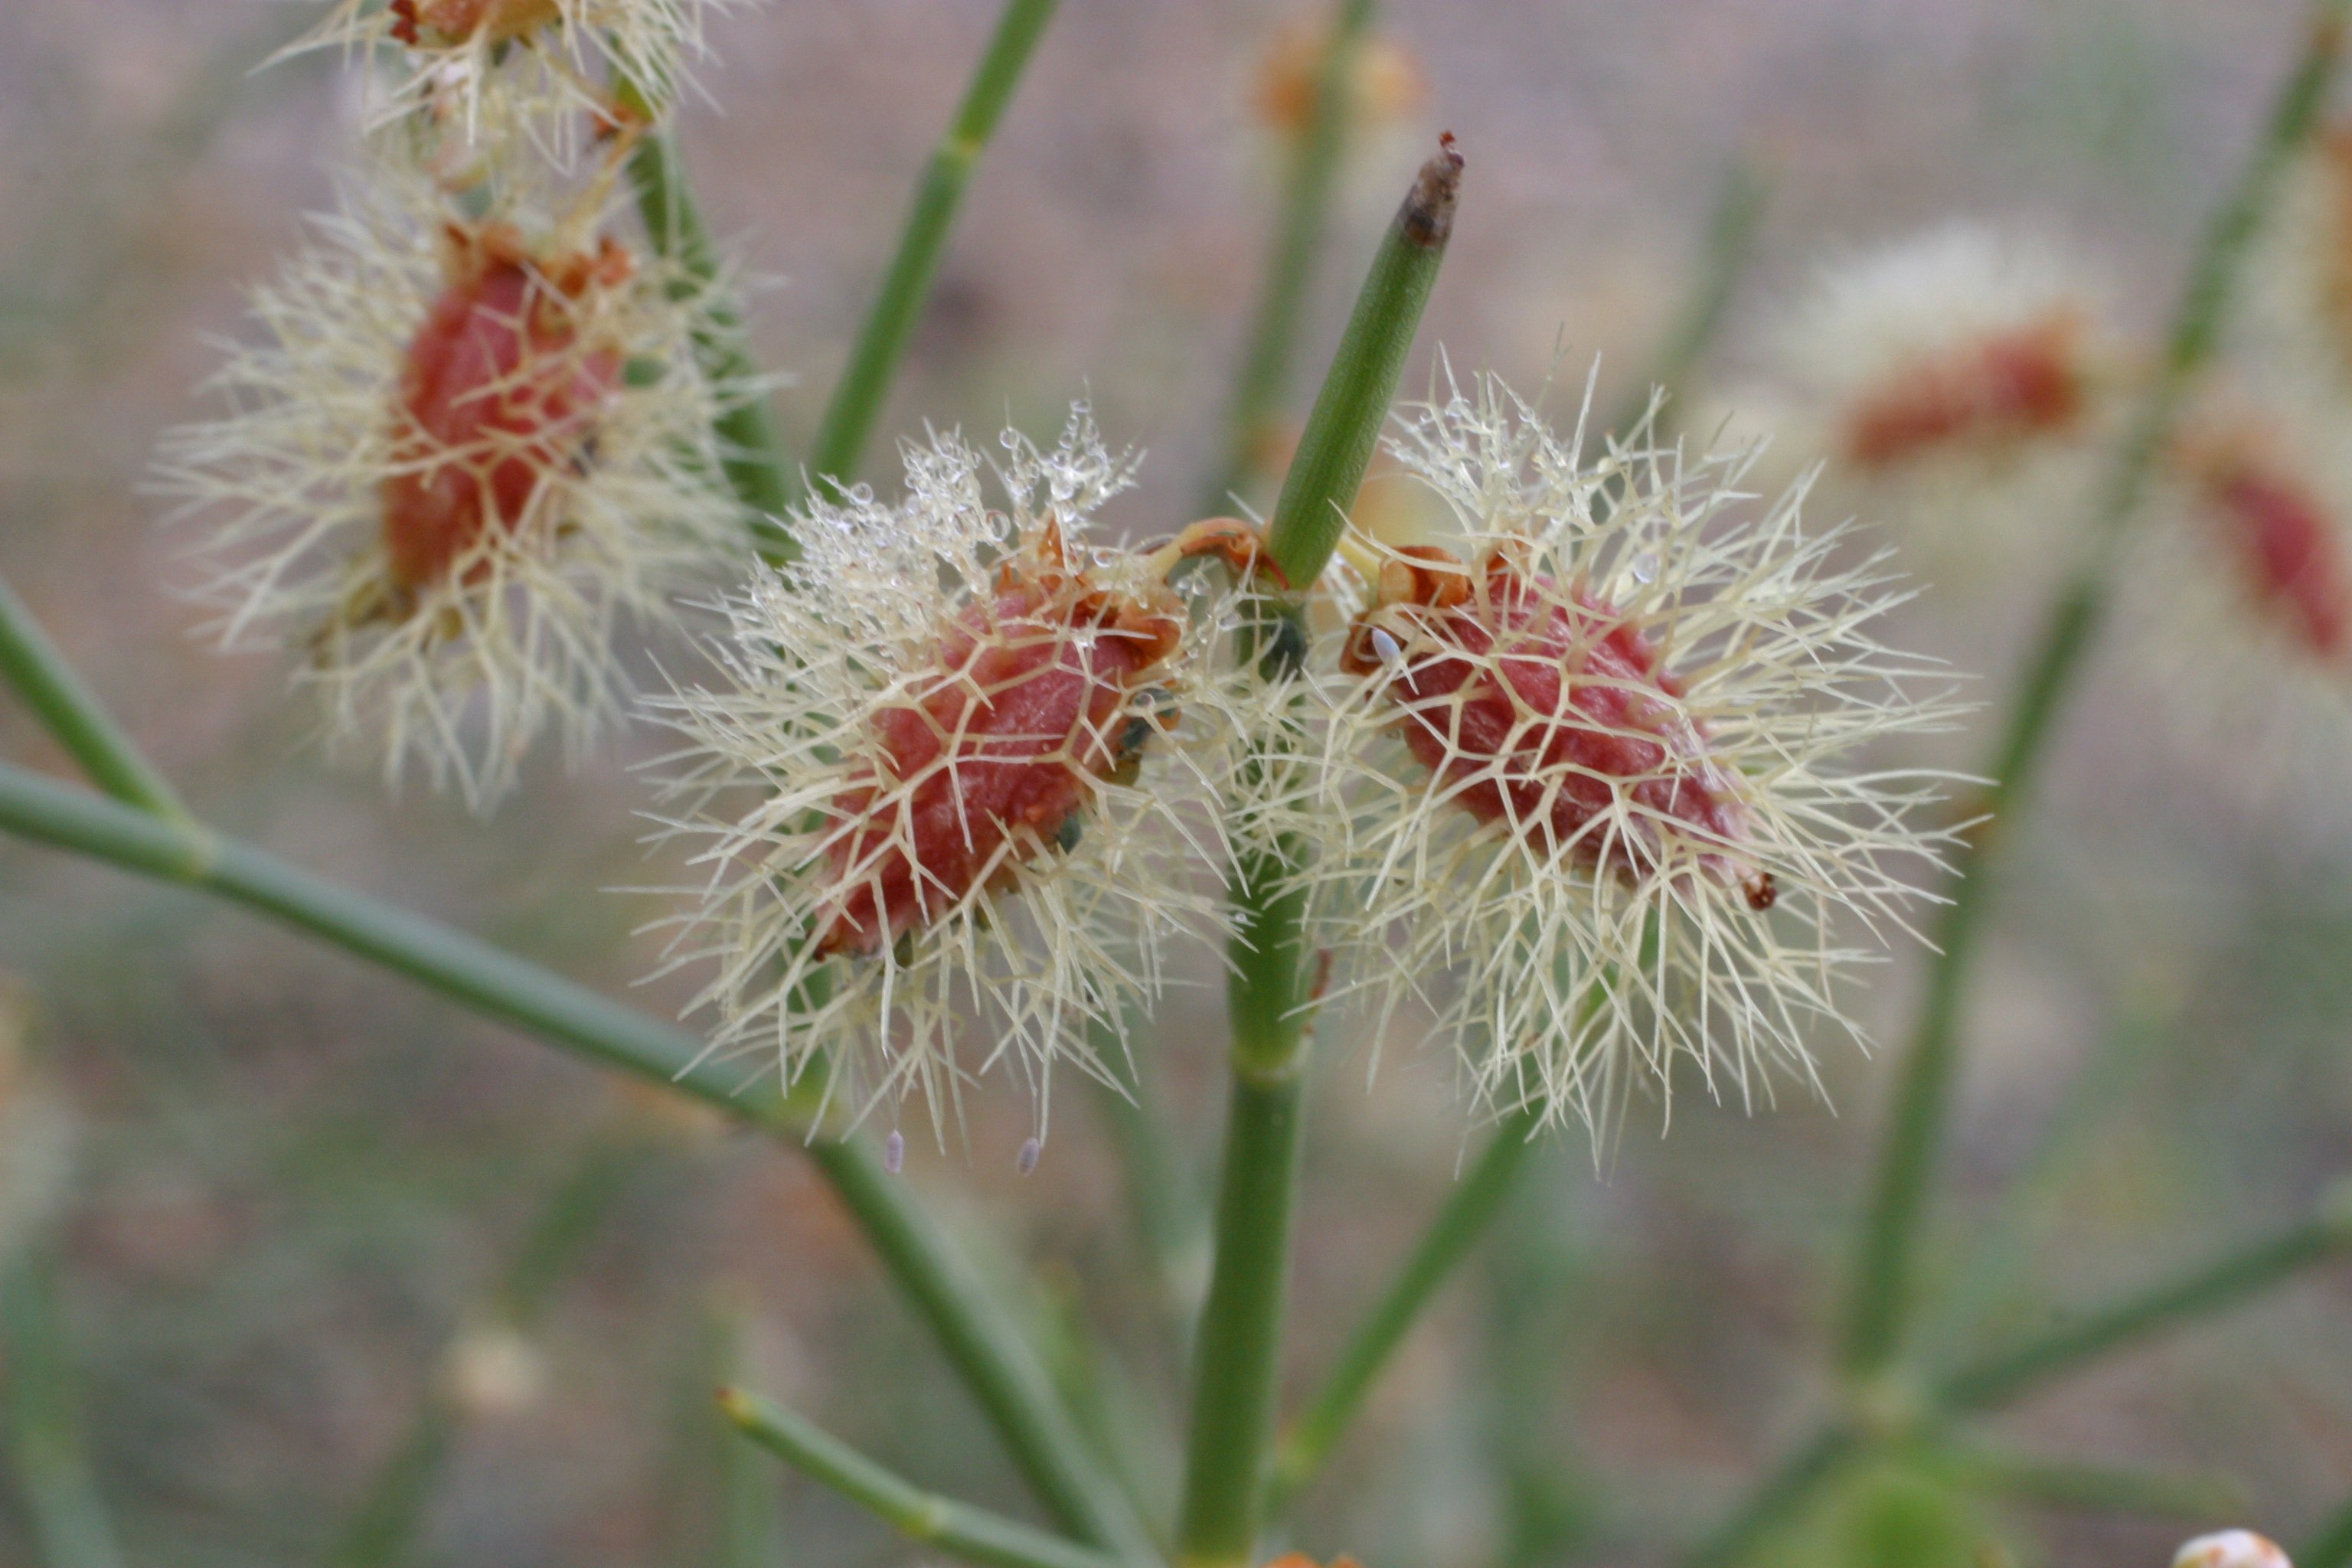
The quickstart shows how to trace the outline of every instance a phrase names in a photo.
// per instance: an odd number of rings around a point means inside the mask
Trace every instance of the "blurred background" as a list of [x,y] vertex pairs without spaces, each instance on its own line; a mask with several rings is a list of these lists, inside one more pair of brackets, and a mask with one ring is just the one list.
[[[57,1434],[78,1429],[125,1559],[141,1564],[777,1563],[856,1568],[926,1555],[721,1436],[706,1399],[731,1367],[929,1486],[1034,1517],[1017,1478],[824,1189],[795,1153],[609,1084],[578,1065],[239,914],[13,844],[0,846],[0,1244],[25,1253],[5,1314],[14,1458],[0,1489],[0,1562],[29,1563]],[[1349,157],[1293,394],[1303,408],[1372,243],[1431,136],[1450,128],[1470,158],[1462,219],[1421,342],[1528,385],[1601,358],[1603,402],[1634,385],[1691,279],[1722,182],[1745,167],[1769,195],[1711,366],[1728,385],[1772,311],[1828,255],[1961,214],[2021,223],[2092,258],[2129,327],[2162,319],[2201,216],[2241,160],[2298,30],[2289,0],[1393,0],[1379,19],[1400,60],[1397,94]],[[194,643],[144,472],[158,431],[194,412],[192,389],[356,141],[356,95],[331,57],[252,69],[316,9],[242,0],[19,0],[0,9],[0,567],[201,813],[302,863],[491,937],[618,995],[653,967],[652,896],[671,869],[642,846],[641,736],[568,781],[544,766],[493,821],[318,762],[270,658],[220,658]],[[1972,1054],[1933,1248],[1944,1343],[1981,1346],[2289,1217],[2352,1160],[2352,822],[2340,805],[2341,706],[2308,726],[2319,787],[2279,789],[2241,741],[2185,733],[2124,632],[2083,689],[2005,881],[1967,1022]],[[1891,1077],[1886,1059],[1825,1044],[1826,1105],[1793,1092],[1751,1113],[1685,1086],[1666,1139],[1646,1106],[1602,1169],[1580,1137],[1556,1140],[1302,1507],[1298,1543],[1381,1567],[1654,1562],[1697,1535],[1822,1408],[1824,1331]],[[1287,0],[1067,4],[978,174],[887,426],[1054,428],[1074,395],[1150,458],[1111,521],[1160,533],[1187,520],[1221,464],[1222,415],[1267,247],[1283,153],[1264,106],[1269,57],[1322,9]],[[2026,1564],[2157,1564],[2215,1508],[2290,1538],[2352,1492],[2352,1277],[2324,1273],[2053,1389],[1997,1424],[2003,1442],[2191,1477],[2170,1519],[2003,1494],[1936,1467],[1864,1477],[1806,1522],[1790,1562],[1975,1564],[1988,1539]],[[720,17],[683,141],[712,222],[763,279],[754,328],[794,451],[803,449],[927,153],[994,17],[990,0],[774,0]],[[972,1098],[966,1134],[941,1151],[910,1124],[905,1179],[989,1262],[1091,1407],[1163,1489],[1182,1399],[1164,1290],[1131,1239],[1102,1098],[1068,1076],[1037,1172],[1015,1174],[1031,1110],[1018,1088]],[[1447,1068],[1399,1044],[1368,1084],[1366,1042],[1334,1026],[1319,1048],[1291,1366],[1302,1389],[1447,1187],[1470,1134]],[[1926,559],[1969,565],[1889,630],[2004,691],[2045,570],[1948,539]],[[1219,1126],[1221,1005],[1205,969],[1138,1048],[1190,1183],[1204,1187]],[[1899,1037],[1917,963],[1900,952],[1856,1003],[1880,1038]],[[68,771],[22,713],[0,703],[0,751]],[[1077,1320],[1103,1328],[1112,1356],[1061,1354]],[[684,999],[668,981],[631,994],[659,1013]]]

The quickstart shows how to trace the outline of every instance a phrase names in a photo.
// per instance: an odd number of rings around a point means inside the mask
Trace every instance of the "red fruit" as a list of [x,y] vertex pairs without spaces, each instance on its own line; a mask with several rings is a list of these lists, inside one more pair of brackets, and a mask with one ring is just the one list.
[[629,275],[629,258],[608,239],[598,253],[536,259],[508,232],[495,228],[456,233],[448,282],[408,347],[398,394],[395,472],[383,486],[383,520],[391,578],[403,590],[436,584],[491,529],[512,531],[530,512],[533,497],[548,476],[584,462],[597,420],[620,382],[623,357],[617,349],[582,345],[583,299],[594,288],[615,286]]
[[2352,637],[2352,576],[2336,523],[2313,492],[2293,477],[2243,458],[2217,463],[2205,478],[2208,493],[2256,602],[2282,616],[2294,637],[2322,659],[2343,657]]
[[1962,441],[1998,441],[2064,429],[2080,420],[2088,398],[2080,360],[2080,326],[2070,314],[2059,314],[2036,323],[1991,336],[1907,370],[1898,382],[1868,397],[1853,414],[1846,435],[1847,456],[1861,468],[1890,468],[1932,448]]
[[1062,564],[1058,538],[1050,534],[1034,558],[1007,566],[991,600],[968,605],[942,628],[934,672],[873,720],[878,763],[827,808],[834,821],[855,824],[828,845],[826,866],[836,887],[817,939],[819,952],[869,952],[950,913],[981,883],[1003,884],[1013,867],[1054,847],[1077,818],[1096,782],[1118,773],[1170,715],[1138,713],[1132,697],[1172,651],[1181,632],[1181,611],[1171,597],[1146,601],[1102,590]]
[[[1443,552],[1419,548],[1381,574],[1381,607],[1358,623],[1343,662],[1354,673],[1383,677],[1409,751],[1449,786],[1449,799],[1483,823],[1507,822],[1547,854],[1564,845],[1578,862],[1636,882],[1662,865],[1664,835],[1678,824],[1699,845],[1698,864],[1720,883],[1740,886],[1753,908],[1768,908],[1777,895],[1769,874],[1746,872],[1728,853],[1746,835],[1747,816],[1732,775],[1709,755],[1706,730],[1682,711],[1683,684],[1663,666],[1662,653],[1621,611],[1580,587],[1564,590],[1550,577],[1525,574],[1499,551],[1490,556],[1479,581]],[[1605,821],[1621,799],[1633,806],[1626,820]]]
[[508,41],[560,18],[560,7],[555,0],[390,0],[391,36],[411,47],[421,47],[429,39],[437,44],[462,42],[478,37],[488,44]]

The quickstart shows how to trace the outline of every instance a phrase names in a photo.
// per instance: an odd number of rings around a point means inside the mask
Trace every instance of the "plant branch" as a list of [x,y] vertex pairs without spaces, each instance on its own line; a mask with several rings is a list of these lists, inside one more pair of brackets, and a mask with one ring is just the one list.
[[[1649,410],[1654,390],[1678,392],[1720,330],[1738,281],[1748,262],[1769,194],[1765,182],[1748,163],[1737,161],[1724,174],[1706,226],[1692,285],[1654,350],[1647,374],[1620,400],[1606,428],[1620,437],[1636,427]],[[1673,420],[1671,403],[1661,421]]]
[[818,1138],[809,1117],[821,1086],[806,1077],[789,1099],[772,1084],[745,1085],[743,1072],[709,1059],[702,1041],[464,933],[348,889],[195,823],[168,821],[60,784],[13,765],[0,764],[0,830],[238,903],[417,983],[473,1010],[603,1065],[686,1093],[807,1148],[997,1426],[1019,1465],[1051,1510],[1069,1526],[1117,1544],[1142,1540],[1114,1483],[1097,1468],[1028,1348],[862,1140]]
[[[2211,358],[2231,304],[2245,252],[2270,205],[2288,161],[2311,135],[2339,61],[2347,0],[2316,0],[2303,52],[2275,100],[2265,132],[2238,181],[2212,218],[2193,263],[2164,355],[2117,448],[2092,518],[2092,556],[2053,609],[2021,686],[2020,700],[1995,752],[1984,807],[2002,837],[2011,835],[2053,728],[2104,612],[2120,539],[2136,512],[2190,386]],[[1857,1255],[1841,1353],[1848,1375],[1864,1379],[1886,1365],[1899,1348],[1910,1312],[1921,1215],[1942,1144],[1958,1050],[1958,1016],[1991,888],[1992,835],[1981,829],[1954,858],[1957,887],[1934,931],[1936,952],[1920,1017],[1895,1094],[1895,1110]]]
[[0,579],[0,678],[17,691],[44,727],[100,789],[112,797],[161,816],[184,821],[188,815],[174,791],[140,752],[80,678],[6,582]]
[[[754,543],[771,561],[789,561],[797,552],[782,519],[790,503],[789,472],[768,386],[749,352],[740,311],[731,300],[713,300],[696,344],[703,364],[727,401],[714,424],[726,479],[751,517]],[[654,250],[674,260],[687,275],[674,289],[680,295],[718,288],[719,261],[674,142],[666,133],[648,132],[632,153],[630,170],[641,217]],[[644,107],[625,79],[618,89],[625,100]]]
[[[1273,1425],[1297,1185],[1307,1022],[1318,984],[1307,938],[1306,845],[1289,837],[1237,856],[1228,1004],[1233,1084],[1215,1219],[1213,1272],[1195,1346],[1195,1382],[1177,1554],[1187,1568],[1243,1568],[1255,1552]],[[1303,595],[1328,560],[1352,504],[1449,237],[1462,162],[1449,138],[1420,173],[1375,258],[1306,428],[1268,533],[1268,551],[1295,593]],[[1250,643],[1268,679],[1287,679],[1305,638],[1296,603],[1270,606]],[[1290,768],[1298,740],[1286,718],[1255,740],[1242,767],[1253,773]]]
[[719,1393],[720,1409],[744,1435],[799,1469],[861,1505],[912,1539],[988,1568],[1119,1568],[1119,1560],[978,1508],[925,1491],[785,1408],[734,1387]]
[[818,427],[806,469],[815,481],[840,489],[854,482],[866,446],[924,304],[965,187],[1055,8],[1056,0],[1009,0],[949,129],[931,154],[878,295],[866,316]]
[[1204,514],[1227,510],[1264,461],[1267,439],[1287,394],[1301,327],[1302,308],[1328,220],[1334,182],[1341,163],[1350,106],[1349,76],[1374,9],[1373,0],[1337,0],[1315,77],[1313,100],[1307,122],[1292,139],[1278,224],[1266,267],[1264,290],[1251,326],[1227,420],[1227,448],[1223,468],[1201,504]]
[[1933,1395],[1938,1409],[1963,1412],[2007,1402],[2085,1362],[2126,1347],[2195,1318],[2219,1311],[2352,1247],[2352,1225],[2347,1225],[2343,1196],[2338,1194],[2309,1218],[2284,1231],[2232,1251],[2191,1272],[2087,1312],[2037,1340],[1970,1363],[1936,1381]]
[[1276,1512],[1317,1473],[1349,1426],[1372,1384],[1414,1323],[1496,1214],[1535,1146],[1540,1118],[1533,1109],[1521,1109],[1502,1121],[1475,1163],[1460,1178],[1389,1288],[1356,1328],[1321,1386],[1276,1451],[1267,1509]]
[[1347,518],[1392,402],[1402,370],[1451,237],[1464,160],[1449,136],[1422,169],[1381,242],[1298,443],[1267,531],[1267,551],[1295,592],[1303,595],[1318,577],[1346,527]]

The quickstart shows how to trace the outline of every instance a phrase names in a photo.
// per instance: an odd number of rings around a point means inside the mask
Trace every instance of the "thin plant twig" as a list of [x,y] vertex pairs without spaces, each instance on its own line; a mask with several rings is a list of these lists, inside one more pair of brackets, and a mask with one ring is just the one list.
[[[1272,1432],[1299,1159],[1307,1025],[1316,984],[1306,939],[1305,845],[1286,843],[1242,856],[1235,880],[1235,933],[1229,949],[1232,1091],[1215,1216],[1213,1268],[1195,1347],[1195,1375],[1177,1556],[1187,1568],[1240,1568],[1255,1550]],[[1374,259],[1287,476],[1267,535],[1267,551],[1295,594],[1310,587],[1335,548],[1366,468],[1450,236],[1462,163],[1449,138],[1421,172]],[[1273,606],[1252,645],[1276,679],[1304,638],[1295,603]],[[1259,736],[1244,768],[1286,767],[1280,736]]]
[[1302,325],[1302,310],[1328,221],[1335,181],[1343,159],[1349,106],[1349,79],[1375,8],[1373,0],[1337,0],[1314,78],[1313,98],[1307,121],[1291,140],[1278,221],[1267,262],[1262,295],[1250,327],[1227,420],[1226,449],[1220,470],[1201,503],[1204,513],[1226,511],[1264,463],[1268,438],[1288,393]]
[[814,481],[837,489],[854,482],[864,452],[925,301],[970,176],[1010,101],[1058,0],[1009,0],[947,132],[934,149],[900,234],[898,245],[822,418],[805,468]]
[[1986,775],[1993,781],[1982,804],[1990,822],[1953,858],[1957,884],[1934,932],[1935,950],[1920,1016],[1895,1092],[1894,1113],[1858,1247],[1841,1351],[1842,1364],[1851,1378],[1868,1379],[1889,1364],[1908,1327],[1922,1216],[1943,1139],[1958,1050],[1958,1013],[1992,885],[1992,847],[2016,833],[2015,822],[2105,609],[2118,550],[2189,390],[2216,351],[2249,245],[2263,221],[2293,154],[2310,138],[2339,65],[2347,0],[2316,0],[2300,56],[2275,100],[2266,129],[2242,173],[2211,220],[2192,265],[2166,351],[2123,434],[2092,516],[2089,559],[2053,608]]
[[719,1394],[721,1410],[746,1436],[869,1510],[912,1539],[986,1568],[1118,1568],[1119,1560],[965,1503],[926,1492],[784,1407],[731,1387]]

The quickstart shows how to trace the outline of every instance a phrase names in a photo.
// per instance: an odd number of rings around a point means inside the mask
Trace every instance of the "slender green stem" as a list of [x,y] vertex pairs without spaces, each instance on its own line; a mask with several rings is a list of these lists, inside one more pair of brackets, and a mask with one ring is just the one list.
[[988,1414],[1004,1434],[1024,1472],[1065,1527],[1132,1562],[1150,1561],[1156,1553],[1118,1485],[1069,1416],[1048,1374],[1021,1333],[963,1259],[944,1247],[936,1233],[899,1194],[904,1185],[886,1173],[863,1142],[835,1141],[815,1143],[809,1152],[852,1210],[900,1289],[915,1301]]
[[[1893,1431],[1903,1432],[2009,1403],[2089,1362],[2205,1315],[2227,1309],[2321,1262],[2352,1252],[2352,1190],[2339,1185],[2322,1200],[2311,1218],[2189,1272],[2091,1311],[2038,1339],[1968,1364],[1932,1381],[1918,1397],[1913,1419]],[[1845,1463],[1874,1441],[1857,1427],[1841,1424],[1823,1428],[1780,1467],[1687,1562],[1687,1568],[1725,1568],[1742,1558]]]
[[409,1559],[434,1489],[446,1466],[458,1425],[457,1412],[450,1399],[436,1392],[426,1395],[399,1445],[378,1468],[338,1541],[331,1561],[334,1568],[393,1568]]
[[1179,1542],[1180,1561],[1192,1568],[1247,1565],[1255,1549],[1266,1449],[1275,1411],[1301,1140],[1305,1059],[1302,1047],[1284,1071],[1235,1078],[1216,1218],[1217,1255],[1196,1346],[1197,1375]]
[[1267,265],[1264,289],[1250,331],[1228,417],[1227,450],[1223,468],[1201,504],[1204,513],[1225,511],[1264,462],[1268,436],[1288,394],[1301,326],[1302,308],[1327,224],[1336,176],[1342,160],[1350,104],[1349,78],[1374,9],[1373,0],[1337,0],[1317,70],[1309,118],[1291,143],[1279,219]]
[[1464,161],[1449,137],[1420,172],[1377,252],[1287,471],[1267,532],[1268,552],[1295,591],[1302,593],[1313,584],[1336,547],[1377,441],[1452,232]]
[[31,707],[39,721],[102,791],[117,799],[157,815],[180,819],[187,816],[175,793],[120,728],[8,584],[0,580],[0,675]]
[[2218,1474],[2179,1474],[2093,1463],[2023,1450],[1979,1438],[1936,1444],[1937,1452],[1958,1462],[1971,1486],[1993,1493],[2059,1507],[2173,1517],[2218,1523],[2241,1511],[2249,1503],[2245,1488],[2233,1478]]
[[[1307,937],[1306,845],[1289,837],[1237,857],[1228,1004],[1234,1080],[1214,1226],[1214,1262],[1195,1348],[1194,1392],[1177,1552],[1183,1564],[1238,1568],[1255,1552],[1271,1440],[1297,1187],[1307,1019],[1318,980]],[[1322,570],[1344,526],[1449,237],[1462,161],[1449,140],[1423,169],[1375,258],[1299,446],[1268,534],[1268,550],[1294,589],[1303,591]],[[1286,679],[1304,639],[1295,605],[1273,607],[1253,641],[1270,679]],[[1243,767],[1254,773],[1292,767],[1298,738],[1285,720],[1256,738]]]
[[[404,976],[468,1007],[601,1064],[681,1091],[793,1141],[813,1139],[810,1108],[819,1087],[804,1079],[790,1100],[772,1085],[744,1086],[742,1070],[708,1060],[702,1041],[467,935],[370,899],[195,824],[167,820],[60,785],[23,769],[0,763],[0,829],[239,903]],[[1066,1527],[1119,1543],[1139,1540],[1117,1489],[1076,1437],[1036,1361],[863,1141],[813,1141],[810,1152],[1005,1437],[1017,1463]]]
[[2352,1563],[2352,1501],[2348,1501],[2321,1523],[2303,1546],[2293,1554],[2293,1562],[2302,1568],[2344,1568]]
[[[714,424],[726,479],[751,517],[754,542],[772,560],[789,560],[795,551],[782,520],[791,500],[789,474],[768,385],[750,354],[739,310],[730,300],[709,305],[697,345],[706,371],[720,389],[725,404]],[[630,168],[641,216],[653,248],[676,261],[688,277],[677,286],[681,295],[717,287],[719,261],[674,142],[663,132],[646,132],[633,152]]]
[[[2188,392],[2219,342],[2247,247],[2268,209],[2289,159],[2310,136],[2338,65],[2347,0],[2317,0],[2303,55],[2278,94],[2265,132],[2236,185],[2215,214],[2195,258],[2165,353],[2117,448],[2093,518],[2091,557],[2055,605],[2024,679],[2021,698],[1995,754],[1985,808],[2008,836],[2104,610],[2120,537],[2136,513]],[[1848,1374],[1865,1379],[1895,1356],[1907,1325],[1923,1208],[1943,1140],[1958,1048],[1958,1015],[1991,887],[1990,837],[1982,832],[1954,858],[1958,882],[1934,934],[1937,952],[1928,980],[1922,1013],[1897,1089],[1894,1114],[1857,1258],[1841,1352]]]
[[[1725,173],[1705,233],[1692,285],[1657,344],[1643,381],[1630,388],[1615,407],[1607,428],[1619,436],[1634,429],[1648,412],[1655,390],[1679,391],[1721,328],[1739,277],[1746,268],[1767,203],[1767,185],[1749,164],[1740,161]],[[1660,422],[1672,423],[1672,404]]]
[[1791,1454],[1722,1524],[1684,1560],[1687,1568],[1726,1568],[1743,1560],[1754,1546],[1800,1510],[1864,1448],[1863,1441],[1855,1433],[1842,1427],[1826,1428]]
[[964,1503],[926,1492],[787,1409],[731,1387],[719,1394],[722,1411],[746,1436],[808,1475],[864,1507],[912,1539],[988,1568],[1118,1568],[1120,1560]]
[[1276,1511],[1319,1469],[1362,1404],[1371,1385],[1419,1317],[1496,1215],[1536,1144],[1540,1116],[1534,1109],[1523,1109],[1506,1118],[1423,1233],[1392,1283],[1355,1330],[1326,1379],[1276,1451],[1268,1509]]
[[55,1298],[54,1267],[42,1250],[34,1247],[10,1260],[0,1288],[0,1340],[5,1340],[8,1453],[13,1479],[43,1563],[49,1568],[121,1568],[126,1562],[104,1501],[82,1429],[69,1335]]
[[2040,1338],[1964,1366],[1937,1381],[1932,1394],[1938,1408],[1960,1413],[2006,1402],[2085,1362],[2237,1303],[2309,1268],[2352,1249],[2352,1234],[2337,1199],[2296,1226],[2225,1255],[2179,1279],[2165,1282],[2088,1312]]
[[839,489],[855,482],[861,458],[923,306],[970,175],[995,130],[1055,10],[1057,0],[1009,0],[950,125],[929,159],[879,293],[865,321],[817,430],[806,469],[814,479]]

